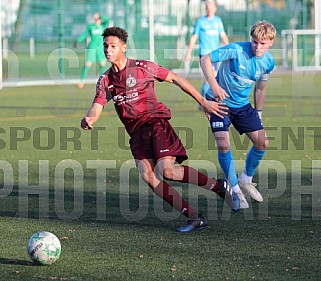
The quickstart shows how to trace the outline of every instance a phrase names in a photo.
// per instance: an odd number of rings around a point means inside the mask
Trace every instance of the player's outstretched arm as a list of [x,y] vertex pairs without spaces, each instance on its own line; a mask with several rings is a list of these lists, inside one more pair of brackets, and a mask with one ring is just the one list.
[[90,37],[90,30],[89,26],[87,26],[85,31],[80,35],[79,34],[78,38],[74,41],[78,43],[85,41],[86,40],[89,35]]
[[193,49],[196,43],[198,36],[195,34],[193,34],[190,39],[187,49],[186,53],[185,60],[187,63],[190,63],[192,55]]
[[107,27],[109,25],[110,19],[109,17],[105,16],[101,16],[102,24],[103,25]]
[[99,118],[101,114],[103,107],[101,104],[97,103],[93,103],[87,114],[81,121],[81,128],[86,129],[84,130],[93,129],[93,125]]
[[223,100],[227,97],[229,97],[229,96],[225,91],[225,90],[220,87],[215,78],[212,62],[210,54],[206,55],[201,58],[201,67],[206,79],[210,85],[211,89],[214,94],[218,99],[219,100]]
[[173,83],[179,87],[185,92],[197,101],[203,108],[206,113],[212,113],[222,118],[224,117],[222,116],[227,114],[228,110],[227,106],[225,104],[214,101],[209,101],[204,98],[189,81],[173,72],[169,71],[169,73],[166,78],[165,81],[172,83]]

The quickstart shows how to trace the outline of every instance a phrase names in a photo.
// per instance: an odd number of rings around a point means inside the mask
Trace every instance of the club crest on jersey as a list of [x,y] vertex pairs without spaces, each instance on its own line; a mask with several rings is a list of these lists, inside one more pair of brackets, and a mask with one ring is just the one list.
[[135,77],[131,77],[131,76],[127,78],[126,81],[126,85],[129,87],[134,87],[136,85],[136,81]]

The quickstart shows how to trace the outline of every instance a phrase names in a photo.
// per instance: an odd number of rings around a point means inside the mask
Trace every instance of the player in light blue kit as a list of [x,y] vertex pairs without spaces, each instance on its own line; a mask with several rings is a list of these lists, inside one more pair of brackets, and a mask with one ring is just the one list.
[[[199,56],[201,57],[220,47],[220,40],[222,40],[223,44],[226,45],[230,42],[229,41],[224,29],[223,23],[220,17],[216,16],[217,7],[215,1],[211,0],[207,0],[206,3],[206,16],[199,17],[196,21],[193,33],[190,39],[186,54],[185,61],[187,65],[190,65],[193,48],[198,38],[199,44]],[[203,97],[209,89],[209,84],[205,81],[202,85],[201,93]],[[213,63],[213,70],[216,76],[217,67],[218,67],[217,63]]]
[[[251,42],[236,42],[220,48],[201,58],[201,63],[202,69],[206,78],[210,85],[212,94],[212,98],[224,102],[229,108],[229,114],[223,118],[219,118],[212,114],[210,117],[210,123],[218,148],[218,159],[223,172],[233,188],[233,192],[237,192],[241,202],[241,208],[248,208],[249,206],[240,187],[246,191],[252,199],[261,203],[263,199],[252,180],[255,171],[264,155],[268,142],[266,134],[261,121],[263,107],[269,75],[273,71],[275,63],[272,55],[268,50],[273,44],[276,35],[276,31],[273,25],[264,21],[259,21],[251,29]],[[245,167],[241,175],[238,180],[236,172],[233,157],[230,150],[229,127],[232,124],[240,134],[246,133],[253,145],[247,155]],[[212,67],[212,62],[222,62],[216,78],[214,77]],[[250,105],[249,96],[254,84],[254,108]]]

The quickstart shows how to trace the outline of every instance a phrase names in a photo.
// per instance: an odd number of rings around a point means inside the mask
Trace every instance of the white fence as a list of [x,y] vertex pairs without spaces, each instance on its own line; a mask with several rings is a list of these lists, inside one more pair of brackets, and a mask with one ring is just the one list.
[[321,70],[320,60],[321,61],[320,55],[321,43],[321,30],[282,30],[281,34],[282,42],[282,65],[284,69],[291,69],[294,71],[306,71],[310,70],[312,71]]

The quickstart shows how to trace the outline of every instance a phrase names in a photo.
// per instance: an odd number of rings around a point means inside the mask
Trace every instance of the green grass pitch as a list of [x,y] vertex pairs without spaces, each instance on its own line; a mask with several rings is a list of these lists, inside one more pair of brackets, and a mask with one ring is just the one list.
[[[79,125],[93,98],[95,85],[88,85],[81,91],[72,85],[65,86],[6,88],[1,90],[0,133],[0,183],[0,264],[1,280],[235,280],[320,280],[321,206],[321,141],[320,114],[321,73],[280,74],[274,73],[269,84],[263,119],[269,138],[270,146],[260,167],[255,176],[265,200],[262,204],[252,203],[250,209],[234,214],[229,211],[215,195],[195,187],[173,183],[176,188],[208,217],[210,228],[202,231],[185,234],[174,233],[175,227],[185,223],[185,218],[162,203],[140,180],[128,148],[128,138],[111,104],[106,107],[94,131],[90,132],[80,130]],[[198,110],[195,102],[175,86],[158,82],[157,87],[159,99],[170,107],[173,114],[172,123],[186,146],[189,157],[189,164],[215,176],[222,176],[216,157],[217,152],[204,114]],[[61,259],[51,266],[32,266],[26,251],[27,241],[32,234],[41,230],[51,231],[60,238],[62,246]],[[246,137],[240,137],[231,130],[232,149],[240,173],[249,147]],[[200,81],[192,81],[196,87],[200,88]]]

